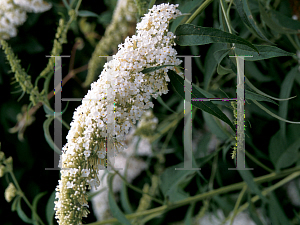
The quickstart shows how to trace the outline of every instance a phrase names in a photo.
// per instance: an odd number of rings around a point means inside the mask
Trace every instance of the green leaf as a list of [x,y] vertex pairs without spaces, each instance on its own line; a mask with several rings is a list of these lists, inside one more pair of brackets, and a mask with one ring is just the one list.
[[192,225],[193,223],[193,218],[192,218],[195,205],[195,203],[192,203],[189,208],[185,216],[184,221],[184,225]]
[[[201,73],[204,73],[204,68],[201,62],[200,57],[194,57],[196,64]],[[192,55],[195,56],[200,56],[200,51],[198,47],[196,46],[190,46],[191,52]]]
[[285,15],[277,11],[273,10],[271,10],[271,16],[273,20],[282,26],[289,29],[297,31],[298,34],[300,31],[300,22],[297,20],[292,19],[292,18]]
[[300,124],[300,122],[296,122],[287,120],[280,117],[273,113],[269,110],[257,102],[256,100],[252,100],[256,105],[270,115],[278,119],[279,120],[290,123],[295,124]]
[[54,113],[53,109],[46,104],[43,104],[43,108],[46,114],[52,116],[54,116]]
[[22,220],[23,222],[31,224],[34,222],[32,219],[28,218],[26,214],[24,212],[21,207],[21,198],[17,203],[17,212],[19,216]]
[[218,74],[221,75],[225,75],[231,73],[233,73],[232,69],[223,67],[221,64],[218,64],[217,71]]
[[272,103],[278,105],[278,103],[277,103],[271,99],[262,95],[254,93],[254,92],[247,90],[245,90],[245,98],[250,100],[263,101],[271,102]]
[[194,176],[197,173],[193,170],[175,170],[175,168],[183,168],[184,164],[184,162],[181,163],[170,167],[169,167],[161,174],[160,178],[161,182],[160,183],[160,187],[165,198],[169,200],[171,203],[182,200],[190,196],[189,195],[189,194],[183,190],[184,186],[187,185]]
[[[292,89],[293,83],[294,85],[294,80],[296,76],[300,76],[300,74],[298,70],[299,66],[297,65],[289,71],[289,72],[284,79],[281,86],[280,91],[279,97],[281,98],[285,98],[289,97]],[[286,119],[288,112],[288,102],[286,101],[284,102],[280,102],[279,105],[279,116],[285,119]],[[280,127],[282,136],[285,137],[285,133],[286,125],[287,124],[282,121],[280,121]]]
[[300,31],[300,30],[296,30],[290,29],[281,25],[278,20],[276,15],[274,18],[274,12],[273,15],[269,12],[267,12],[262,4],[259,3],[259,7],[261,18],[266,24],[268,26],[274,31],[278,33],[287,34],[292,34],[299,33]]
[[[212,102],[208,101],[191,101],[192,105],[198,108],[215,116],[223,121],[229,125],[235,133],[236,128],[224,113],[215,105]],[[183,78],[176,74],[175,72],[170,70],[168,73],[172,85],[177,93],[184,99],[185,99],[184,85],[184,81]],[[198,90],[194,84],[192,84],[193,89],[191,95],[192,98],[206,98],[202,93],[198,91]]]
[[179,114],[177,113],[168,106],[159,95],[156,100],[164,107],[168,110],[172,112],[172,113]]
[[291,224],[285,212],[281,207],[280,204],[277,199],[274,193],[271,192],[270,195],[270,199],[269,210],[271,213],[269,214],[275,217],[271,220],[273,222],[274,220],[278,221],[275,223],[271,223],[274,224],[278,224],[276,223],[283,225],[291,225]]
[[273,44],[272,42],[268,40],[265,36],[260,30],[257,25],[252,14],[247,0],[234,0],[238,13],[244,23],[248,26],[249,30],[260,38],[271,44]]
[[262,195],[261,191],[258,186],[258,184],[253,181],[254,178],[252,174],[249,170],[238,170],[242,178],[246,183],[249,189],[259,196],[262,201],[266,203],[268,201],[266,197]]
[[[179,4],[178,11],[179,9],[182,13],[183,14],[191,13],[197,8],[198,8],[203,1],[203,0],[199,1],[185,1],[181,3],[183,4]],[[169,31],[170,30],[173,34],[178,25],[183,23],[190,17],[187,15],[183,17],[183,16],[178,17],[171,23]]]
[[63,0],[63,2],[69,12],[70,8],[70,7],[66,0]]
[[218,63],[217,69],[217,73],[220,75],[225,75],[229,73],[232,73],[233,71],[231,69],[223,67],[221,64],[222,60],[226,57],[231,50],[230,48],[228,49],[223,49],[219,50],[214,53],[214,57]]
[[21,196],[18,195],[18,196],[14,198],[11,208],[11,211],[16,211],[18,202],[19,200],[20,202]]
[[204,72],[204,89],[207,90],[208,90],[209,84],[214,74],[214,72],[218,64],[214,56],[215,52],[217,55],[215,56],[218,57],[218,55],[222,55],[223,53],[223,52],[216,53],[219,49],[219,51],[228,49],[226,45],[224,44],[219,43],[216,43],[212,44],[207,53],[205,57]]
[[85,17],[98,17],[98,14],[95,13],[90,11],[84,10],[79,10],[78,12],[78,16]]
[[253,56],[251,57],[244,57],[244,60],[249,61],[254,61],[272,58],[282,56],[296,56],[294,55],[296,54],[287,52],[277,47],[268,45],[254,45],[257,50],[258,48],[259,54],[252,49],[247,46],[243,46],[237,43],[234,50],[237,55],[244,56]]
[[284,99],[276,98],[266,94],[258,89],[250,82],[246,76],[245,77],[245,83],[252,89],[259,94],[260,94],[269,98],[279,101],[284,101],[292,99],[292,98],[296,97],[296,96]]
[[92,198],[97,195],[106,190],[106,186],[105,188],[103,188],[94,192],[89,192],[87,193],[88,199],[88,201],[91,201]]
[[121,204],[125,212],[125,213],[129,214],[134,212],[130,203],[129,197],[128,196],[127,187],[125,183],[123,181],[122,184],[122,188],[120,194],[120,198]]
[[150,67],[143,70],[141,72],[145,74],[153,72],[162,68],[164,68],[168,66],[170,66],[174,67],[174,65],[164,65],[160,66]]
[[43,125],[44,135],[46,140],[49,145],[54,151],[60,155],[61,155],[61,150],[57,147],[52,139],[51,135],[50,134],[50,130],[49,132],[50,125],[52,121],[54,118],[53,116],[48,118],[44,121]]
[[57,191],[53,191],[51,195],[48,200],[46,207],[46,219],[49,225],[53,225],[53,220],[55,212],[54,210],[55,204],[54,205],[55,197],[55,192]]
[[221,62],[231,50],[231,48],[225,48],[227,49],[222,49],[215,52],[214,53],[214,57],[218,64],[222,63]]
[[282,149],[283,153],[278,160],[276,164],[276,168],[278,168],[278,170],[282,168],[285,168],[293,164],[297,161],[298,151],[300,147],[300,139],[298,139],[298,140],[291,144],[286,150]]
[[[195,88],[196,90],[202,94],[207,98],[217,98],[214,95],[208,92],[201,88],[196,85],[193,85],[193,89]],[[226,106],[230,106],[230,103],[226,101],[215,101],[214,104],[216,104]]]
[[41,192],[43,193],[39,193],[38,196],[37,194],[33,200],[32,207],[33,211],[32,212],[32,220],[35,222],[33,223],[37,225],[39,224],[37,218],[36,218],[34,213],[33,212],[37,213],[37,204],[40,198],[44,196],[47,192]]
[[272,77],[264,75],[257,67],[255,62],[247,60],[248,61],[246,65],[245,63],[245,76],[247,73],[247,77],[251,77],[255,79],[261,83],[266,82],[272,81]]
[[67,109],[69,104],[69,101],[67,101],[66,105],[62,112],[61,111],[61,115],[63,115]]
[[256,208],[254,204],[251,200],[251,196],[249,192],[248,194],[248,198],[249,210],[250,215],[252,219],[255,223],[257,225],[264,225],[259,217],[258,212],[257,214]]
[[257,52],[259,52],[256,48],[255,46],[254,46],[249,42],[240,37],[214,28],[197,26],[189,24],[184,24],[178,26],[175,32],[176,37],[175,40],[176,44],[182,46],[203,45],[213,43],[231,43],[240,44],[244,46],[247,46],[253,49]]
[[132,225],[119,208],[115,200],[114,195],[112,188],[112,181],[115,174],[109,174],[107,178],[108,180],[109,190],[109,194],[108,196],[110,209],[113,216],[114,217],[120,222],[124,225]]
[[220,140],[224,141],[229,138],[228,137],[224,128],[224,127],[221,126],[216,122],[211,114],[204,112],[203,111],[203,115],[202,113],[205,123],[209,128],[212,134],[216,135]]
[[[120,198],[121,204],[125,212],[125,213],[129,214],[134,212],[130,203],[127,190],[127,186],[125,182],[122,182],[122,186],[120,194]],[[127,161],[125,168],[124,174],[125,178],[127,178],[128,164],[128,162]],[[139,141],[136,143],[135,152],[137,152]]]
[[288,131],[286,137],[289,139],[285,140],[284,139],[280,133],[280,130],[271,138],[269,146],[269,152],[270,158],[277,171],[278,171],[282,168],[284,168],[290,166],[296,162],[297,161],[298,151],[300,147],[300,132],[299,125],[289,125],[288,127]]

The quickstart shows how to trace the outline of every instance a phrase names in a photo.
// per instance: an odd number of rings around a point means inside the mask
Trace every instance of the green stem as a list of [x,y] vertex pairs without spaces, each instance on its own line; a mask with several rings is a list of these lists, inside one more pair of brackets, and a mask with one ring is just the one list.
[[227,15],[228,18],[229,16],[230,11],[233,1],[234,0],[231,0],[229,5],[227,9],[226,15]]
[[154,197],[138,188],[131,184],[127,182],[127,180],[116,170],[112,167],[112,169],[115,173],[119,175],[122,180],[124,181],[126,185],[135,191],[140,193],[143,194],[147,195],[152,198],[152,200],[157,202],[158,203],[163,205],[163,201],[160,200]]
[[[187,198],[169,205],[165,205],[152,209],[134,213],[124,216],[128,219],[132,219],[140,216],[144,216],[149,215],[155,213],[161,212],[163,213],[170,210],[202,200],[217,195],[244,188],[244,186],[248,185],[244,182],[241,182],[223,187],[201,194]],[[296,167],[289,169],[285,170],[277,174],[275,172],[259,177],[253,179],[257,183],[261,183],[266,182],[280,178],[293,173],[292,175],[284,179],[271,187],[273,189],[266,189],[263,193],[269,192],[299,175],[300,173],[300,167]],[[94,225],[111,224],[118,221],[114,218],[105,221],[97,222],[86,224],[89,225]],[[297,172],[295,176],[294,172]]]
[[230,34],[232,34],[232,32],[229,20],[225,11],[224,4],[223,6],[223,2],[224,1],[220,0],[220,3],[223,14],[228,28]]
[[[262,195],[265,196],[269,193],[273,191],[283,185],[292,180],[300,175],[300,174],[299,170],[298,172],[295,172],[289,176],[283,179],[277,183],[273,185],[272,186],[267,188],[262,191]],[[237,216],[240,212],[241,212],[248,208],[249,204],[248,202],[247,202],[240,207],[236,213]],[[251,202],[254,203],[261,198],[257,195],[251,198]],[[229,218],[229,217],[224,221],[222,222],[226,222]]]
[[18,190],[19,195],[21,196],[31,210],[32,212],[35,216],[40,222],[40,224],[45,225],[41,219],[35,211],[27,198],[24,194],[24,193],[21,189],[16,178],[15,177],[13,172],[12,171],[8,171],[11,176],[13,181],[15,185]]
[[259,161],[253,156],[245,150],[245,152],[247,156],[248,157],[254,162],[258,165],[263,168],[269,172],[272,172],[270,173],[275,172],[273,170],[266,166],[262,163]]
[[204,3],[199,6],[199,7],[191,16],[185,23],[186,24],[188,24],[192,22],[201,12],[205,10],[205,9],[209,4],[213,2],[213,0],[206,0]]
[[233,216],[231,218],[230,225],[232,225],[235,217],[238,213],[238,208],[241,202],[242,198],[243,197],[245,192],[246,192],[247,188],[247,186],[244,186],[241,192],[240,193],[235,205],[233,212]]
[[290,34],[286,34],[286,35],[291,43],[294,47],[296,50],[300,51],[300,48],[298,44],[297,46],[297,44],[291,36]]
[[77,4],[75,9],[76,13],[77,13],[82,1],[83,0],[79,0]]

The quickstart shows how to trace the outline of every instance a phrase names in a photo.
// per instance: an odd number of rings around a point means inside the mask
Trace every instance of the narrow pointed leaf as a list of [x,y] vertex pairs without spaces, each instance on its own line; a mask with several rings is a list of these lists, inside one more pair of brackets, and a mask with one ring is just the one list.
[[269,27],[274,31],[278,33],[287,34],[299,33],[300,31],[300,30],[296,30],[290,29],[281,25],[278,20],[275,19],[277,18],[272,17],[272,15],[271,13],[266,11],[264,7],[261,3],[259,3],[259,7],[261,18],[266,24]]
[[[223,43],[215,43],[211,45],[205,57],[204,70],[204,89],[207,90],[208,90],[209,86],[209,84],[214,74],[216,68],[218,64],[218,60],[215,59],[218,58],[225,52],[217,52],[223,50],[225,51],[228,50],[227,45]],[[214,54],[216,53],[216,55]]]
[[272,58],[282,56],[296,56],[294,55],[296,54],[287,52],[277,47],[268,45],[254,45],[257,50],[258,48],[259,54],[251,48],[250,47],[238,44],[235,46],[235,50],[234,50],[237,55],[246,56],[253,56],[251,57],[244,57],[244,60],[249,61],[254,61]]
[[53,225],[53,220],[55,212],[54,209],[55,203],[54,205],[55,196],[55,192],[54,190],[48,200],[47,204],[46,205],[46,218],[49,225]]
[[196,173],[195,171],[191,170],[175,170],[175,168],[182,168],[184,164],[185,163],[181,163],[176,165],[175,165],[168,168],[164,171],[160,177],[161,182],[161,186],[160,187],[165,198],[169,200],[170,202],[174,202],[182,200],[189,196],[189,194],[183,190],[182,185],[188,181],[190,181]]
[[115,200],[114,195],[112,188],[112,184],[113,176],[116,174],[109,174],[107,178],[108,179],[109,189],[109,194],[108,196],[110,209],[113,216],[120,222],[124,225],[132,225],[129,221],[125,216],[118,206]]
[[168,106],[159,95],[157,98],[157,100],[158,102],[169,111],[173,113],[177,114],[179,113],[177,113]]
[[[41,192],[43,193],[39,193],[38,196],[37,194],[33,200],[33,201],[32,205],[33,211],[37,213],[37,204],[41,197],[42,197],[48,192]],[[34,220],[34,223],[37,224],[38,224],[38,222],[37,218],[36,218],[34,213],[32,213],[32,220]]]
[[237,8],[238,13],[244,23],[249,27],[251,32],[257,35],[258,37],[271,44],[273,44],[272,42],[268,40],[258,27],[251,12],[249,5],[247,0],[234,0],[234,2]]
[[262,95],[254,93],[254,92],[247,90],[245,90],[245,98],[251,100],[261,101],[265,101],[273,103],[277,105],[280,105],[271,99]]
[[271,16],[273,20],[274,21],[278,22],[278,24],[282,25],[284,27],[289,29],[294,30],[298,33],[300,32],[300,22],[297,20],[292,19],[292,18],[285,15],[277,11],[273,10],[271,10]]
[[34,222],[32,219],[28,218],[28,217],[24,212],[21,207],[21,198],[17,203],[17,209],[16,207],[18,215],[22,220],[23,222],[31,224]]
[[296,122],[287,120],[280,117],[270,111],[260,104],[255,100],[252,101],[260,108],[266,112],[270,115],[278,119],[279,120],[290,123],[295,124],[300,124],[300,122]]
[[266,197],[262,195],[262,193],[260,189],[259,188],[258,184],[254,182],[254,178],[252,174],[249,170],[238,170],[242,178],[246,183],[249,189],[249,190],[253,191],[253,193],[257,194],[263,202],[267,203],[268,201]]
[[61,155],[61,151],[55,144],[50,134],[50,125],[52,121],[54,118],[53,116],[48,118],[44,121],[43,125],[44,135],[47,142],[52,149],[60,155]]
[[85,17],[98,17],[99,15],[93,12],[85,10],[79,10],[78,12],[78,16]]
[[[282,83],[279,96],[281,97],[279,98],[285,98],[289,97],[293,86],[295,77],[300,75],[298,68],[299,68],[298,65],[297,65],[289,71],[289,72],[285,77]],[[280,102],[279,107],[279,116],[285,119],[287,117],[288,113],[288,103],[290,103],[286,101],[284,102]],[[285,133],[286,123],[280,121],[280,126],[283,137],[285,137]]]
[[288,98],[284,99],[276,98],[272,96],[266,94],[255,87],[247,78],[246,76],[245,78],[245,83],[253,90],[259,94],[260,94],[269,98],[279,101],[284,101],[289,100],[296,97],[297,96],[295,96]]
[[183,46],[203,45],[213,43],[233,43],[238,44],[252,48],[254,51],[259,52],[254,45],[240,37],[214,28],[197,26],[190,24],[184,24],[178,26],[175,32],[176,37],[175,41],[178,45]]
[[16,211],[17,207],[18,201],[20,201],[21,195],[20,197],[19,195],[15,197],[12,204],[11,209],[11,211]]
[[[226,123],[231,127],[234,132],[236,128],[224,113],[214,104],[210,101],[192,101],[191,104],[196,107],[215,116],[220,119]],[[184,85],[184,81],[183,78],[178,75],[173,71],[169,71],[168,74],[170,78],[172,86],[173,86],[175,91],[184,99],[185,99]],[[206,98],[205,96],[196,89],[194,84],[192,84],[193,88],[191,95],[191,98]]]

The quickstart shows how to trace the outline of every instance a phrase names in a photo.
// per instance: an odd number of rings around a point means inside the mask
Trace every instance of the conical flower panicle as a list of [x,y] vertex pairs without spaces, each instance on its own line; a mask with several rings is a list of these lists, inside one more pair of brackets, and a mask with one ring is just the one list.
[[91,88],[82,101],[82,105],[78,107],[74,113],[70,130],[67,136],[67,143],[63,148],[63,152],[61,160],[61,179],[56,189],[56,195],[57,201],[55,201],[56,218],[61,225],[81,224],[81,218],[88,215],[87,204],[86,185],[98,187],[100,182],[97,176],[98,169],[104,169],[107,144],[111,143],[115,153],[122,151],[125,146],[124,140],[129,128],[139,120],[145,110],[154,106],[150,100],[151,96],[155,98],[168,92],[167,84],[170,80],[166,72],[170,69],[174,70],[174,67],[165,68],[146,74],[140,73],[143,69],[155,66],[168,65],[179,65],[181,60],[176,59],[176,51],[173,47],[175,37],[172,32],[168,32],[169,21],[182,13],[176,9],[177,5],[161,4],[153,7],[142,19],[137,25],[137,34],[131,38],[127,37],[124,44],[120,44],[117,54],[113,56],[113,60],[106,63],[102,72],[97,81],[91,84]]

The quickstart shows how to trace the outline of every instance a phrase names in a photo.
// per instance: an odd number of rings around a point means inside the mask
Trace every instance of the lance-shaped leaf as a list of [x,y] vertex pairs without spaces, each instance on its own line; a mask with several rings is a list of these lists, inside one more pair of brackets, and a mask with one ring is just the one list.
[[267,101],[273,103],[277,105],[280,105],[271,99],[262,95],[258,94],[248,90],[245,90],[245,98],[250,100],[263,101]]
[[278,33],[287,34],[299,33],[300,31],[299,27],[292,26],[298,30],[292,29],[288,28],[290,27],[285,27],[286,23],[283,25],[281,25],[279,20],[278,19],[278,13],[275,13],[267,12],[262,4],[259,3],[259,7],[261,18],[266,24],[269,27],[274,31]]
[[[196,107],[220,119],[226,123],[231,127],[234,132],[236,131],[236,128],[228,118],[216,105],[209,101],[192,101],[191,104]],[[183,78],[178,75],[173,71],[169,70],[168,75],[171,81],[171,83],[177,93],[183,98],[185,98],[184,86],[184,82]],[[193,83],[192,85],[193,88],[192,93],[190,91],[189,94],[191,94],[191,99],[192,98],[206,98],[202,93],[197,90],[195,85]]]
[[245,56],[253,56],[251,57],[245,57],[243,58],[247,61],[254,61],[272,58],[282,56],[293,56],[296,54],[288,52],[287,52],[277,47],[268,45],[254,45],[257,50],[258,48],[259,54],[251,48],[250,48],[247,46],[237,44],[235,47],[234,52],[235,50],[236,55]]
[[252,48],[254,50],[259,53],[259,52],[254,45],[240,37],[214,28],[197,26],[189,24],[185,24],[178,26],[175,32],[176,37],[175,41],[178,45],[183,46],[203,45],[213,43],[233,43],[238,44]]
[[54,118],[55,117],[51,116],[49,117],[44,121],[43,125],[44,135],[47,142],[54,151],[60,155],[61,155],[61,150],[57,147],[52,138],[50,134],[50,125],[52,121]]
[[125,216],[118,206],[115,200],[114,195],[112,188],[112,181],[115,174],[109,174],[107,179],[108,179],[109,192],[108,196],[110,209],[113,216],[120,222],[125,225],[132,225],[129,221]]
[[234,2],[237,8],[238,13],[241,18],[241,19],[248,27],[251,32],[255,34],[260,38],[271,44],[273,44],[272,42],[268,40],[260,30],[257,25],[252,14],[248,4],[248,1],[246,0],[234,0]]

